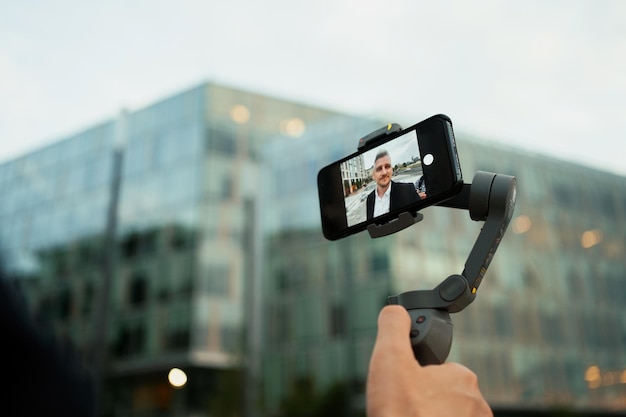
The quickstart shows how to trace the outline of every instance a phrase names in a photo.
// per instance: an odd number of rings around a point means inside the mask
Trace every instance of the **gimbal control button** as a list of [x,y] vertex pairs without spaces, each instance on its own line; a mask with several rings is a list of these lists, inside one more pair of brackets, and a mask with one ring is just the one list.
[[439,291],[440,296],[445,300],[450,302],[455,300],[465,292],[466,288],[466,282],[464,278],[458,275],[450,275],[441,285]]

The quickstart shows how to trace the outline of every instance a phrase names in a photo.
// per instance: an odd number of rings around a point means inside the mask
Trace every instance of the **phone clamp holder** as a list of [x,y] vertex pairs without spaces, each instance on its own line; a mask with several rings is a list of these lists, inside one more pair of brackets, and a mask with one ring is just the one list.
[[389,123],[388,125],[377,130],[367,135],[359,140],[357,149],[360,150],[364,147],[370,144],[379,142],[384,139],[389,135],[395,133],[402,131],[401,125],[394,123]]
[[[412,325],[410,337],[415,358],[423,365],[443,363],[449,354],[452,342],[452,323],[449,313],[458,313],[474,301],[478,289],[508,226],[514,211],[516,200],[516,178],[507,175],[478,171],[475,175],[471,184],[465,184],[455,196],[436,205],[445,207],[468,210],[471,220],[485,222],[471,250],[460,275],[451,275],[432,290],[415,290],[388,297],[389,304],[398,304],[406,308],[411,317]],[[423,219],[423,214],[404,212],[397,219],[383,225],[372,225],[367,229],[372,238],[386,236],[410,226]],[[379,129],[364,138],[370,143],[384,138]],[[391,123],[389,126],[400,126]]]

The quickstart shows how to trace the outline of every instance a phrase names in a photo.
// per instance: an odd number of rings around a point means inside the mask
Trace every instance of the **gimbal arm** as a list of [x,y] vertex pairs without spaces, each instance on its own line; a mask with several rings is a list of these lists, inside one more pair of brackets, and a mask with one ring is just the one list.
[[452,325],[448,313],[455,313],[462,310],[473,301],[484,276],[507,228],[513,213],[516,199],[516,178],[510,176],[479,171],[475,176],[471,185],[465,184],[463,190],[455,197],[438,205],[469,210],[472,221],[486,221],[466,261],[462,275],[452,275],[447,278],[433,290],[419,290],[406,292],[388,298],[389,304],[398,304],[404,306],[412,317],[411,339],[415,355],[419,362],[423,364],[443,363],[449,354],[452,338]]

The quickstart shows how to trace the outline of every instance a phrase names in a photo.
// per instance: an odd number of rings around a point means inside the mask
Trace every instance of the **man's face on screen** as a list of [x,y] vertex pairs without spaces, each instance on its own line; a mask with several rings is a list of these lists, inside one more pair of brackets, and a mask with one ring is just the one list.
[[385,156],[378,158],[375,162],[373,173],[373,179],[377,184],[379,188],[386,188],[390,183],[393,170],[390,157],[386,154]]

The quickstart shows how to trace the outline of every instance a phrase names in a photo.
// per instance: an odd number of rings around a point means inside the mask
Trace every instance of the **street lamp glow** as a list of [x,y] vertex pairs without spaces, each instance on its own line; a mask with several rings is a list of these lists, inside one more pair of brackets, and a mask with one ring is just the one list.
[[173,368],[169,371],[168,376],[168,380],[171,385],[177,388],[179,388],[185,385],[187,381],[187,377],[186,373],[182,370],[178,368]]

